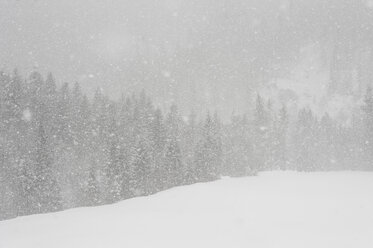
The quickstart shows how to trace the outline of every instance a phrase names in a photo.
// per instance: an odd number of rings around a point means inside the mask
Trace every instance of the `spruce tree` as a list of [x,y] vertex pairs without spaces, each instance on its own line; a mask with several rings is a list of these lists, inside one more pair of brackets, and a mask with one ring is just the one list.
[[232,116],[230,125],[227,128],[226,135],[224,141],[225,152],[224,157],[224,172],[223,170],[224,175],[239,177],[248,175],[255,174],[254,166],[252,165],[253,155],[253,146],[250,133],[250,127],[249,122],[246,116]]
[[254,157],[253,162],[258,170],[262,170],[266,168],[266,163],[268,147],[269,133],[270,129],[269,124],[269,118],[268,113],[265,106],[263,98],[259,95],[257,95],[253,123],[253,153]]
[[203,133],[198,146],[197,144],[197,150],[195,155],[197,168],[196,169],[197,177],[199,181],[210,181],[218,179],[220,175],[219,170],[219,164],[220,148],[217,142],[214,124],[213,120],[208,112],[203,131]]
[[48,212],[57,211],[62,209],[62,204],[61,200],[60,189],[55,178],[55,172],[53,168],[53,158],[51,157],[51,153],[48,147],[46,134],[42,122],[39,126],[37,134],[35,143],[36,147],[34,165],[33,178],[32,184],[30,189],[33,203],[34,204],[35,212],[39,213],[43,213]]
[[167,129],[166,148],[164,164],[163,166],[164,170],[164,180],[167,188],[179,185],[183,182],[184,178],[184,171],[183,164],[181,160],[180,139],[180,124],[181,122],[176,105],[171,105],[170,112],[167,117],[166,124]]
[[279,112],[274,128],[274,133],[272,142],[272,147],[273,151],[271,154],[273,157],[273,163],[274,163],[272,168],[277,169],[288,169],[289,164],[288,151],[289,148],[288,141],[289,117],[286,106],[284,104]]
[[119,139],[118,134],[119,136],[117,121],[116,106],[112,104],[109,108],[109,114],[110,122],[108,130],[108,136],[107,143],[109,155],[108,160],[106,166],[106,173],[108,188],[108,202],[115,202],[121,199],[121,192],[123,176],[122,166],[120,162],[120,154],[119,156],[120,148]]
[[366,164],[368,167],[373,158],[373,105],[373,99],[372,88],[369,86],[366,91],[365,98],[364,96],[364,101],[363,110],[365,115],[363,120],[364,124],[363,148],[364,150],[366,160]]

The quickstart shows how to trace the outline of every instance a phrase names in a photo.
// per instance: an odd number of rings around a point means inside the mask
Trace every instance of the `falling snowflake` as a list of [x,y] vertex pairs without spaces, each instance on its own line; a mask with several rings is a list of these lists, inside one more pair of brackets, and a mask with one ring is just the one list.
[[31,112],[28,108],[24,110],[22,114],[22,120],[27,121],[25,122],[30,122],[32,119],[32,114]]

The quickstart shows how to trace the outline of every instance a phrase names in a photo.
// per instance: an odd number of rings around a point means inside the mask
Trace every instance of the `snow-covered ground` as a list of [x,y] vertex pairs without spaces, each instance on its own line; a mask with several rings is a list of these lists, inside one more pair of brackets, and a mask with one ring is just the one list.
[[76,209],[58,213],[32,216],[0,222],[0,248],[49,248],[53,247],[76,248],[93,247],[122,248],[180,248],[184,247],[191,248],[249,247],[258,248],[266,247],[287,248],[341,248],[348,247],[352,248],[373,247],[373,173],[352,172],[320,173],[270,172],[254,177],[235,179],[224,179],[220,181],[177,188],[148,197],[133,199],[109,206]]

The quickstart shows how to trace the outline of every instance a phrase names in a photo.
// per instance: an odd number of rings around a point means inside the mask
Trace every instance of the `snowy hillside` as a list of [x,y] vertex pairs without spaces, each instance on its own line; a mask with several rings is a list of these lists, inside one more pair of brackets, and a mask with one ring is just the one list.
[[115,247],[129,247],[133,248],[158,247],[164,248],[173,247],[203,248],[234,247],[255,247],[314,248],[373,247],[373,173],[353,172],[325,173],[311,173],[307,174],[288,172],[263,173],[261,176],[236,179],[224,179],[215,183],[200,184],[177,188],[148,197],[133,199],[109,206],[76,209],[58,213],[25,217],[0,222],[0,248],[8,248],[33,247],[37,248],[64,247],[74,248]]
[[[275,104],[276,109],[280,109],[284,104],[292,112],[297,113],[296,109],[308,108],[312,110],[317,116],[321,117],[326,113],[343,124],[350,124],[353,113],[356,109],[361,108],[361,94],[357,89],[351,90],[350,94],[341,94],[331,91],[329,87],[331,75],[328,67],[323,64],[323,59],[319,45],[316,41],[315,44],[311,44],[301,49],[299,62],[291,66],[291,70],[285,76],[274,79],[267,84],[262,86],[258,93],[268,100]],[[356,87],[357,83],[353,85]]]

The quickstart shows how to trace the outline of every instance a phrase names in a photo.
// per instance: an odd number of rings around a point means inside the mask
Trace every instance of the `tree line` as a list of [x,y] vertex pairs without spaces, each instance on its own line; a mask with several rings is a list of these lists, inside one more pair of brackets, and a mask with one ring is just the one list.
[[216,180],[223,176],[239,176],[254,175],[260,170],[296,170],[303,171],[357,169],[370,170],[373,152],[373,98],[371,88],[367,90],[364,102],[355,115],[351,125],[343,125],[326,114],[320,119],[309,109],[300,109],[290,114],[286,106],[276,109],[271,103],[260,96],[256,95],[254,111],[243,115],[233,115],[229,122],[222,122],[217,113],[208,113],[201,118],[192,113],[185,118],[179,113],[176,105],[172,105],[168,111],[163,111],[155,106],[145,92],[124,97],[115,101],[108,98],[99,88],[90,100],[82,91],[78,83],[71,87],[66,83],[58,88],[52,73],[45,78],[36,71],[25,79],[15,70],[12,74],[0,72],[0,220],[30,214],[51,212],[81,206],[94,206],[113,203],[124,199],[152,194],[176,186]]

